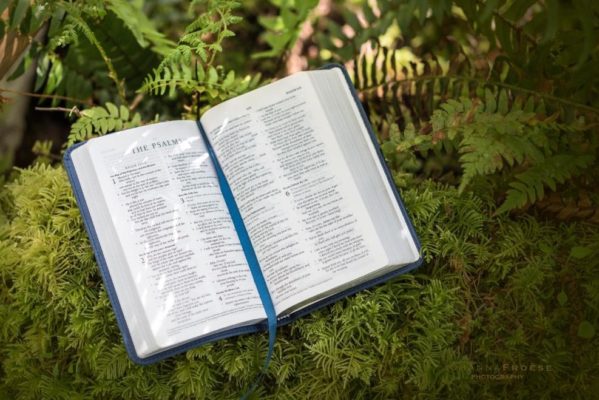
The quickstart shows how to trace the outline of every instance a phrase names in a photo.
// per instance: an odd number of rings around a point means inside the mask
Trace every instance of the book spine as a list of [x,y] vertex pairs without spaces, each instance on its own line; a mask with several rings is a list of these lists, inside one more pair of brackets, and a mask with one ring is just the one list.
[[265,361],[263,371],[267,369],[274,349],[274,345],[276,337],[277,317],[273,302],[248,233],[230,187],[205,131],[200,121],[196,121],[215,168],[221,190],[239,238],[252,275],[267,316],[267,327],[269,334],[269,346],[267,355]]

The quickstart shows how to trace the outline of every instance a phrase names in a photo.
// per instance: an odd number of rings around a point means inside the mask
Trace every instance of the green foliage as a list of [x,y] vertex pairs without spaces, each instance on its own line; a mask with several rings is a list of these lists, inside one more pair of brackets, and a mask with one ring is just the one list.
[[[155,52],[156,48],[142,47],[142,44],[147,45],[143,36],[141,43],[115,13],[109,11],[100,21],[87,23],[83,20],[74,20],[73,25],[76,29],[87,33],[77,40],[77,45],[71,45],[65,57],[57,57],[55,53],[48,53],[42,61],[42,68],[38,68],[38,84],[46,93],[82,99],[90,99],[93,95],[106,97],[106,88],[115,84],[122,102],[126,95],[124,82],[135,90],[141,83],[143,78],[160,60]],[[105,65],[109,68],[107,73]],[[56,99],[54,103],[59,104]]]
[[[272,364],[253,398],[396,399],[595,398],[599,336],[599,202],[597,166],[599,114],[597,32],[598,3],[579,1],[385,0],[341,2],[315,8],[315,1],[280,1],[240,3],[229,0],[197,0],[178,5],[151,0],[60,0],[46,1],[0,0],[0,12],[8,8],[8,19],[0,19],[0,40],[10,40],[26,57],[0,60],[0,77],[8,64],[21,63],[11,77],[20,75],[37,59],[36,93],[50,96],[52,106],[64,106],[75,118],[66,145],[155,120],[181,116],[195,118],[209,106],[260,85],[260,72],[279,77],[306,20],[315,33],[302,38],[302,54],[314,68],[331,61],[346,64],[381,142],[383,152],[423,244],[423,269],[343,300],[280,329]],[[267,346],[266,334],[249,335],[216,342],[148,367],[136,366],[128,359],[65,173],[47,140],[35,143],[36,163],[14,173],[0,191],[0,398],[210,398],[237,398],[246,390],[260,369]],[[47,27],[47,41],[34,37]]]
[[[366,4],[355,10],[341,9],[343,19],[324,19],[325,31],[316,36],[329,57],[350,67],[356,86],[360,91],[371,118],[381,135],[387,159],[397,168],[396,179],[405,185],[411,177],[433,177],[458,186],[462,190],[474,190],[472,185],[485,185],[483,189],[497,200],[497,212],[505,212],[536,205],[563,215],[576,215],[559,205],[546,206],[547,193],[567,192],[570,198],[580,197],[587,205],[588,191],[598,183],[591,171],[597,168],[599,105],[593,92],[597,90],[597,78],[587,72],[599,68],[596,52],[587,51],[594,34],[585,34],[590,26],[597,26],[596,20],[560,2],[479,2],[465,1],[428,3],[409,0],[400,2],[376,1],[376,8]],[[589,201],[595,209],[599,208],[599,200],[595,196]],[[418,137],[418,143],[406,141],[406,137]],[[563,22],[554,17],[564,11]]]
[[[197,57],[204,63],[209,65],[213,62],[216,55],[222,51],[222,43],[225,38],[234,36],[234,32],[230,30],[230,26],[240,22],[242,18],[233,14],[233,10],[239,6],[239,3],[233,0],[192,0],[190,6],[190,12],[199,7],[198,17],[188,25],[179,40],[177,47],[165,58],[160,67],[175,64],[189,64],[193,56]],[[212,41],[206,40],[206,37],[213,37]]]
[[470,99],[450,100],[435,111],[431,119],[433,134],[437,139],[446,138],[457,146],[463,171],[459,190],[464,190],[476,177],[495,174],[511,169],[517,172],[507,179],[509,187],[505,201],[497,211],[504,212],[543,199],[545,187],[556,190],[556,185],[583,173],[596,161],[595,156],[599,141],[584,138],[584,128],[575,125],[563,126],[550,119],[540,119],[531,102],[528,106],[529,110],[525,110],[521,103],[515,102],[510,109],[505,92],[500,92],[498,103],[493,93],[487,90],[485,103],[473,103]]
[[[143,2],[138,1],[134,2],[123,0],[113,1],[109,3],[107,8],[115,14],[131,32],[140,46],[143,48],[150,47],[156,53],[160,55],[166,55],[173,48],[175,44],[164,36],[165,35],[157,31],[154,22],[147,17],[142,8]],[[129,53],[130,56],[138,55],[134,53]],[[122,40],[122,36],[118,39]]]
[[[25,7],[27,27],[10,25],[0,31],[8,42],[19,42],[10,35],[19,35],[32,43],[21,64],[31,64],[32,59],[41,59],[41,64],[37,71],[36,89],[53,98],[54,105],[67,98],[71,105],[93,102],[92,96],[108,100],[107,91],[116,94],[122,103],[126,103],[127,91],[125,80],[135,91],[143,78],[159,61],[159,57],[175,46],[155,29],[151,21],[145,16],[141,7],[142,2],[131,2],[122,0],[98,1],[55,1],[9,1],[9,19],[19,18],[21,7]],[[36,32],[47,27],[48,43],[35,37]],[[18,68],[13,78],[24,72],[26,68]]]
[[267,51],[255,53],[252,56],[256,58],[267,57],[280,57],[296,43],[303,24],[305,22],[313,8],[317,6],[319,0],[309,0],[305,1],[299,0],[271,0],[272,3],[279,8],[279,13],[275,16],[261,16],[258,21],[267,30],[262,34],[262,38],[271,48]]
[[[39,24],[48,22],[48,44],[35,42],[25,60],[29,64],[33,58],[39,59],[35,89],[53,100],[51,106],[58,106],[66,102],[68,108],[81,104],[87,107],[79,115],[84,117],[74,124],[66,145],[92,137],[93,132],[104,134],[123,127],[135,126],[141,122],[141,113],[132,124],[127,124],[128,118],[107,113],[103,106],[92,107],[95,102],[102,104],[116,103],[125,109],[137,104],[145,93],[176,99],[186,95],[190,104],[184,107],[189,118],[196,118],[200,109],[253,88],[260,83],[260,74],[242,77],[218,64],[217,57],[223,50],[223,41],[234,35],[230,28],[242,19],[232,13],[240,4],[230,0],[196,0],[189,3],[188,16],[197,15],[187,26],[176,44],[164,37],[145,14],[143,1],[132,2],[120,0],[86,2],[82,1],[69,2],[57,0],[49,2],[27,4],[27,12],[39,16]],[[10,13],[16,12],[15,5],[11,3]],[[135,94],[136,98],[130,103],[130,97]],[[159,111],[168,115],[167,111]]]
[[[223,51],[222,43],[225,39],[234,36],[234,32],[229,27],[241,21],[241,17],[233,15],[233,10],[240,6],[238,2],[230,0],[195,0],[190,3],[190,12],[198,9],[198,17],[187,26],[176,47],[168,53],[157,68],[145,79],[140,91],[162,96],[167,93],[172,97],[179,88],[184,92],[194,94],[193,102],[191,108],[191,115],[196,118],[201,107],[221,101],[255,87],[260,79],[259,74],[254,77],[237,78],[234,71],[227,71],[221,66],[215,66],[217,55]],[[204,100],[205,104],[200,104],[200,100]]]

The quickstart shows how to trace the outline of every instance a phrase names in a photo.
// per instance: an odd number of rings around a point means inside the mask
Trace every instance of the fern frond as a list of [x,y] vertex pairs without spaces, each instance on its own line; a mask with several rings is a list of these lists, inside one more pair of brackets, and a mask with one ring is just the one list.
[[141,125],[141,117],[139,113],[131,114],[129,110],[124,106],[118,107],[111,103],[106,103],[105,107],[99,106],[81,111],[79,119],[72,125],[68,140],[65,146],[68,147],[75,143],[87,140],[97,135],[103,135],[115,131],[131,128]]
[[[68,56],[62,59],[52,54],[48,54],[38,62],[37,75],[35,90],[43,90],[44,94],[56,96],[52,101],[52,106],[57,106],[63,98],[79,99],[82,104],[90,99],[94,90],[90,77],[94,70],[81,69],[71,55],[70,51]],[[88,59],[88,64],[89,68],[97,67],[102,68],[102,62],[97,63]],[[75,106],[75,102],[70,100],[66,104],[70,107]]]
[[[463,169],[459,190],[464,191],[475,178],[500,173],[507,173],[509,186],[504,203],[496,211],[500,213],[540,201],[545,195],[545,188],[555,191],[558,184],[582,173],[596,161],[596,157],[588,150],[589,146],[596,148],[597,144],[584,138],[585,127],[578,125],[566,125],[555,122],[556,117],[545,118],[532,104],[524,105],[520,102],[514,102],[510,105],[506,94],[494,95],[492,91],[486,90],[484,100],[477,99],[473,101],[467,98],[447,101],[433,115],[431,122],[434,135],[448,141],[458,142],[460,155],[459,160]],[[569,133],[571,137],[561,138],[560,133]]]
[[241,21],[240,17],[233,15],[233,10],[239,6],[238,1],[228,0],[195,0],[190,3],[190,12],[200,10],[199,16],[187,26],[176,47],[166,55],[160,64],[146,78],[138,91],[150,93],[156,95],[165,95],[174,96],[178,88],[187,94],[195,93],[193,109],[198,107],[199,96],[206,95],[208,100],[223,100],[256,86],[260,77],[256,75],[252,79],[248,77],[241,79],[235,78],[234,70],[226,72],[221,66],[215,67],[214,63],[216,55],[222,52],[222,43],[226,38],[234,36],[234,32],[230,30],[230,26]]
[[116,86],[119,97],[122,102],[126,104],[125,95],[125,90],[123,82],[120,80],[111,58],[107,54],[103,45],[87,22],[82,16],[76,6],[69,4],[65,4],[65,9],[68,13],[67,18],[68,23],[84,35],[87,40],[95,47],[100,54],[108,70],[108,76],[112,79]]
[[356,87],[360,92],[368,110],[377,114],[392,116],[402,129],[409,123],[415,124],[418,129],[426,125],[434,110],[448,100],[463,97],[484,99],[489,111],[507,112],[515,106],[525,111],[557,116],[559,121],[565,124],[576,123],[581,116],[588,121],[599,121],[599,108],[574,101],[570,99],[516,85],[505,81],[505,73],[511,71],[510,66],[501,59],[495,60],[489,67],[488,71],[474,71],[468,59],[459,59],[442,61],[433,55],[418,57],[401,49],[388,48],[374,40],[364,45],[349,66]]
[[238,1],[228,0],[195,0],[191,2],[189,9],[191,13],[197,8],[201,10],[199,16],[186,27],[175,48],[169,53],[165,57],[158,68],[159,71],[166,67],[181,64],[189,65],[192,64],[192,56],[197,56],[206,65],[211,65],[216,55],[222,51],[221,43],[225,38],[235,35],[228,26],[241,22],[241,17],[233,15],[233,10],[239,6]]
[[210,66],[205,69],[200,63],[196,61],[194,67],[191,68],[183,64],[170,66],[166,66],[154,70],[152,74],[146,78],[139,91],[162,96],[166,94],[169,96],[174,96],[178,89],[188,94],[193,92],[206,93],[210,98],[223,100],[242,93],[257,86],[260,80],[260,75],[257,74],[252,77],[248,76],[241,78],[236,77],[232,70],[225,74],[222,68],[217,68]]
[[126,26],[134,36],[138,43],[143,48],[150,47],[155,52],[161,55],[166,55],[175,47],[175,43],[168,39],[161,33],[156,30],[153,23],[136,3],[125,0],[110,0],[108,3],[108,9],[112,11]]
[[595,157],[589,154],[558,154],[546,158],[519,174],[515,175],[515,181],[511,182],[506,199],[496,212],[501,213],[523,207],[527,204],[534,203],[545,198],[545,187],[549,187],[554,192],[557,188],[557,184],[563,183],[568,179],[578,174],[583,170],[591,165],[595,161]]
[[[168,95],[173,96],[178,88],[189,94],[206,78],[206,73],[201,65],[196,62],[194,68],[190,68],[184,64],[169,66],[165,66],[159,69],[155,69],[152,74],[146,77],[143,84],[139,89],[140,92],[145,92],[156,95],[165,95],[168,88]],[[210,70],[213,82],[211,83],[216,83],[217,77],[216,71],[212,66]]]

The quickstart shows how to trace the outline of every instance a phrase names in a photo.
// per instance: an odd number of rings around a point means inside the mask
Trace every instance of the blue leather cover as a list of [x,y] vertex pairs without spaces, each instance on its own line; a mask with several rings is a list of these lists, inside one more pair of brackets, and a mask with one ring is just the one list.
[[[91,219],[71,157],[72,151],[85,143],[79,143],[69,148],[64,155],[64,164],[76,198],[108,295],[116,315],[117,322],[123,338],[126,349],[131,359],[138,364],[147,365],[207,343],[238,335],[265,330],[269,330],[269,350],[265,365],[267,365],[271,355],[274,343],[275,328],[272,315],[274,309],[268,293],[264,296],[265,287],[261,273],[252,272],[266,309],[269,319],[254,325],[235,328],[200,338],[169,349],[145,358],[141,358],[137,356],[108,268]],[[316,310],[362,290],[372,287],[416,268],[422,264],[422,256],[417,261],[381,276],[348,289],[313,304],[303,309],[276,320],[276,326],[282,326]],[[343,73],[376,149],[380,161],[392,188],[397,202],[402,212],[419,251],[421,247],[418,238],[393,181],[389,170],[386,165],[377,140],[346,69],[340,64],[329,64],[321,68],[325,69],[340,68]],[[223,194],[229,194],[227,204],[229,208],[247,258],[250,265],[257,264],[253,249],[229,188],[218,164],[218,160],[214,160],[219,177]],[[215,158],[214,153],[205,137],[205,133],[198,121],[199,130],[210,150],[211,157]]]

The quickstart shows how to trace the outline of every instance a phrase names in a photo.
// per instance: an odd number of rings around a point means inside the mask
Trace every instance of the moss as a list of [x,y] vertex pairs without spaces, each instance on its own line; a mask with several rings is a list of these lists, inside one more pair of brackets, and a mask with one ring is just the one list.
[[[420,270],[337,303],[280,329],[273,362],[255,398],[367,398],[553,398],[557,397],[590,398],[597,389],[591,379],[599,373],[596,361],[599,347],[597,336],[579,335],[580,324],[596,327],[599,321],[599,228],[582,222],[568,224],[542,220],[539,216],[493,216],[494,205],[470,192],[458,193],[457,189],[426,181],[402,192],[423,243],[426,265]],[[6,187],[7,221],[0,230],[0,395],[11,398],[234,398],[243,393],[258,372],[268,344],[266,334],[247,335],[204,346],[146,368],[129,362],[63,167],[36,165],[25,170]]]

